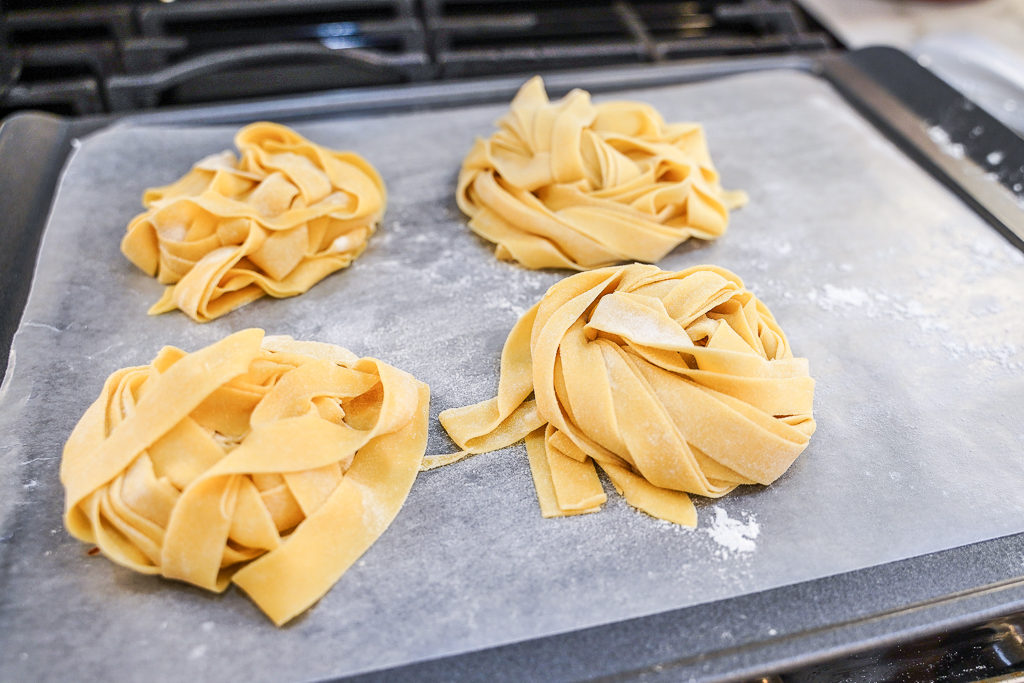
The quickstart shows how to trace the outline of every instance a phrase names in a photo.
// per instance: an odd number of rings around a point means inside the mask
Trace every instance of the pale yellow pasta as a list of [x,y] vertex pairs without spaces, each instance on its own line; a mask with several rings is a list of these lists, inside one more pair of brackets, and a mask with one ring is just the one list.
[[574,90],[559,101],[549,102],[542,80],[536,76],[523,86],[512,102],[510,111],[498,121],[499,130],[487,139],[477,139],[462,165],[455,198],[475,232],[497,245],[496,256],[533,268],[555,267],[585,270],[627,261],[656,262],[691,236],[711,240],[725,233],[730,210],[747,202],[745,193],[723,191],[707,147],[702,127],[695,123],[666,124],[656,109],[643,103],[622,101],[594,105],[586,91]]
[[732,272],[713,266],[700,266],[674,273],[649,265],[635,264],[576,274],[557,283],[512,328],[502,354],[498,396],[483,403],[442,412],[439,420],[462,452],[429,460],[424,469],[449,463],[463,456],[498,449],[524,438],[542,513],[547,518],[595,511],[607,500],[595,468],[595,462],[630,504],[656,517],[691,527],[696,524],[696,511],[687,493],[718,498],[742,484],[770,484],[783,474],[806,446],[816,427],[812,415],[814,384],[805,358],[794,358],[784,334],[769,311]]
[[334,151],[314,144],[283,125],[261,122],[244,127],[234,137],[241,156],[226,151],[203,159],[173,185],[146,190],[142,201],[147,210],[133,219],[121,244],[122,253],[135,265],[167,286],[161,299],[148,310],[151,315],[179,309],[198,322],[206,322],[265,295],[279,298],[299,295],[331,273],[347,266],[363,252],[385,210],[386,189],[377,171],[356,153]]
[[60,475],[66,491],[65,524],[74,537],[97,546],[110,560],[136,571],[182,580],[212,591],[223,591],[231,581],[244,590],[275,624],[282,625],[315,603],[392,523],[411,488],[425,449],[429,394],[427,386],[403,372],[373,358],[360,359],[341,347],[263,335],[263,331],[249,328],[193,353],[166,346],[149,365],[118,370],[107,379],[101,394],[82,417],[65,445]]

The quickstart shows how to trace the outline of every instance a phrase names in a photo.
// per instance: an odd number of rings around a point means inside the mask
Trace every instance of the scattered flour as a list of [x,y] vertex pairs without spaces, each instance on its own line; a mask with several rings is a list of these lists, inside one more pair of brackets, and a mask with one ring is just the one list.
[[336,238],[332,243],[327,251],[329,253],[341,253],[349,250],[356,246],[357,242],[355,238],[350,234],[343,234]]
[[968,342],[960,343],[950,340],[942,341],[942,346],[953,358],[962,359],[985,360],[1011,370],[1017,371],[1024,370],[1024,363],[1014,360],[1020,355],[1021,347],[1014,344],[988,345],[980,345]]
[[1005,157],[1004,152],[997,150],[991,152],[986,156],[986,160],[990,165],[994,166],[998,165],[1002,162]]
[[853,287],[840,287],[826,283],[820,290],[811,290],[807,295],[809,300],[817,304],[822,310],[829,312],[858,309],[869,319],[884,317],[895,319],[915,321],[922,330],[927,332],[938,331],[949,332],[949,325],[938,315],[932,313],[919,302],[912,299],[900,301],[880,291]]
[[749,553],[756,550],[756,544],[755,540],[759,534],[760,528],[755,516],[751,513],[744,513],[744,520],[730,518],[725,510],[717,505],[711,508],[715,518],[704,529],[721,547],[719,554],[724,556],[730,553]]
[[952,142],[948,132],[939,126],[932,126],[927,131],[930,139],[938,145],[944,153],[954,158],[960,159],[964,157],[964,148],[962,144]]
[[[874,288],[842,287],[826,283],[822,287],[809,290],[806,297],[827,313],[847,314],[852,311],[869,320],[907,321],[915,324],[923,333],[939,334],[938,343],[952,358],[974,362],[983,361],[1014,371],[1024,370],[1024,362],[1019,360],[1024,345],[996,339],[983,343],[963,337],[963,320],[954,328],[948,313],[942,313],[942,298],[932,293],[931,307],[915,299],[889,294]],[[975,305],[965,313],[978,321],[1004,314],[1004,305],[997,304]],[[969,245],[972,252],[981,259],[993,258],[996,249],[987,242],[979,241]],[[1011,255],[1010,262],[1024,261],[1024,257]]]
[[862,307],[871,301],[871,297],[865,290],[857,288],[842,288],[827,283],[824,287],[824,296],[819,303],[826,303],[833,308],[838,306],[843,307]]
[[981,240],[976,240],[971,246],[973,253],[982,257],[987,257],[992,255],[995,250],[992,244]]

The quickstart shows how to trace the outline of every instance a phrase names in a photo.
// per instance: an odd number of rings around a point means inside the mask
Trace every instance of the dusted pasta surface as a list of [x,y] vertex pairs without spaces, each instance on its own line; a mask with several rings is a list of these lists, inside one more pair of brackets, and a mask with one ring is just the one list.
[[372,358],[361,359],[339,346],[264,336],[262,330],[249,328],[193,353],[166,346],[149,365],[122,369],[109,376],[100,395],[78,423],[65,445],[60,474],[65,490],[65,524],[73,536],[96,546],[113,561],[136,571],[182,580],[212,591],[221,591],[234,581],[278,626],[288,621],[316,602],[389,526],[409,493],[425,449],[429,395],[427,386],[403,372]]
[[516,261],[529,268],[563,268],[586,270],[626,261],[656,262],[690,237],[712,240],[725,233],[730,210],[748,201],[744,192],[724,192],[710,156],[702,127],[696,123],[666,123],[656,108],[640,102],[620,101],[593,105],[587,92],[575,89],[559,101],[549,102],[542,80],[535,76],[520,89],[507,113],[498,122],[499,130],[487,139],[478,138],[464,160],[458,180],[457,201],[474,231],[497,246],[496,257]]
[[365,159],[352,152],[338,152],[316,145],[285,126],[261,121],[242,128],[234,139],[241,156],[226,151],[203,158],[182,178],[170,185],[148,189],[142,199],[147,210],[131,220],[121,244],[122,252],[132,263],[167,286],[161,299],[148,310],[152,315],[179,309],[198,322],[209,321],[263,296],[288,297],[301,294],[328,275],[347,266],[361,254],[385,211],[386,189],[378,173]]
[[498,396],[475,405],[441,412],[441,423],[463,452],[429,462],[426,467],[444,464],[465,455],[498,449],[524,438],[542,514],[547,518],[596,511],[607,500],[594,465],[598,465],[631,505],[661,519],[694,527],[698,517],[688,493],[717,498],[744,484],[770,484],[783,474],[806,446],[816,427],[812,415],[814,384],[805,358],[794,358],[786,338],[769,311],[732,272],[713,266],[698,266],[674,273],[649,265],[635,264],[577,274],[556,284],[516,323],[503,348]]

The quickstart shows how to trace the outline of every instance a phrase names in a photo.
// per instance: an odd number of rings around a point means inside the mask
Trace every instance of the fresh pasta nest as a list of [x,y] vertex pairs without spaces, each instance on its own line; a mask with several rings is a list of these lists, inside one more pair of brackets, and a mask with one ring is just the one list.
[[498,397],[475,405],[441,412],[441,423],[464,452],[426,465],[443,464],[459,456],[498,449],[525,437],[531,468],[544,517],[596,511],[606,499],[595,469],[596,462],[630,504],[656,517],[692,527],[697,514],[688,493],[717,498],[743,484],[769,484],[783,474],[806,446],[815,428],[812,412],[814,383],[805,358],[794,358],[785,336],[769,311],[733,273],[710,265],[670,273],[649,265],[634,264],[577,274],[558,282],[513,328],[503,349]]
[[626,261],[656,262],[689,237],[713,239],[722,235],[727,228],[729,210],[746,202],[744,193],[723,191],[709,154],[702,127],[695,123],[666,124],[656,109],[643,103],[622,101],[593,105],[587,92],[575,89],[559,101],[549,102],[542,80],[536,76],[523,86],[512,102],[510,111],[498,121],[499,130],[488,139],[477,139],[463,163],[458,182],[456,199],[474,231],[497,246],[496,255],[531,268],[553,267],[586,270]]
[[120,249],[133,264],[168,286],[160,300],[149,309],[151,315],[179,309],[198,322],[206,322],[265,295],[281,298],[301,294],[331,273],[347,266],[363,252],[385,209],[386,189],[377,171],[364,159],[353,152],[338,152],[318,146],[285,126],[264,122],[246,125],[234,138],[241,157],[227,151],[204,158],[174,184],[146,190],[142,201],[147,210],[131,220]]
[[425,449],[429,394],[426,385],[387,364],[326,344],[263,336],[263,330],[248,329],[191,354],[166,346],[148,366],[122,369],[111,375],[68,439],[61,464],[61,478],[66,490],[65,522],[73,537],[96,545],[112,561],[136,571],[182,580],[212,591],[223,591],[230,581],[241,587],[278,626],[316,602],[389,526],[411,489]]

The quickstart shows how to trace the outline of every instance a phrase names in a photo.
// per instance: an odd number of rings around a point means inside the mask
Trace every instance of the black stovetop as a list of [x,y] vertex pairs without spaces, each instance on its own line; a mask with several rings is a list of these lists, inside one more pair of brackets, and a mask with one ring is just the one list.
[[32,2],[9,0],[1,3],[7,57],[0,72],[0,114],[27,107],[74,115],[279,95],[365,85],[383,85],[505,73],[543,72],[570,68],[725,56],[823,50],[836,46],[835,40],[792,2],[776,0],[736,0],[722,3],[705,0],[529,0],[521,2],[468,2],[464,0],[225,0]]

